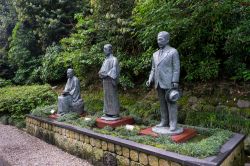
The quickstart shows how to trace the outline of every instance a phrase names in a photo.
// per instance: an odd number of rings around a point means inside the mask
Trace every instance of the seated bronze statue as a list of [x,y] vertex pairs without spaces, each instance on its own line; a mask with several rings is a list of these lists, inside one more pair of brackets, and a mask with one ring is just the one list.
[[64,90],[62,93],[62,95],[58,97],[58,114],[62,115],[71,112],[75,112],[79,114],[80,114],[84,113],[84,109],[83,100],[81,99],[80,88],[80,82],[78,78],[74,76],[74,72],[73,69],[68,69],[67,71],[67,75],[68,79]]

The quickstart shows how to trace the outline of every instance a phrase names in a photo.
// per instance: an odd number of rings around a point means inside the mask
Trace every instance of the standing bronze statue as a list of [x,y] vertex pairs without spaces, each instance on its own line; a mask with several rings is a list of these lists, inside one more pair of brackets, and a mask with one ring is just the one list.
[[115,120],[120,119],[119,114],[120,110],[120,106],[119,102],[117,85],[120,72],[120,70],[117,58],[113,56],[112,49],[112,45],[107,43],[104,47],[104,53],[106,57],[99,72],[99,77],[103,80],[104,100],[104,105],[103,110],[104,114],[101,119],[108,120]]
[[160,102],[161,122],[152,129],[154,132],[162,134],[168,134],[172,135],[182,133],[183,129],[177,127],[177,106],[176,101],[179,97],[178,87],[179,85],[180,67],[180,63],[178,51],[174,48],[169,45],[170,34],[164,31],[159,33],[157,39],[158,45],[160,49],[153,54],[152,63],[152,67],[148,81],[145,83],[149,87],[153,81],[156,90],[157,89]]

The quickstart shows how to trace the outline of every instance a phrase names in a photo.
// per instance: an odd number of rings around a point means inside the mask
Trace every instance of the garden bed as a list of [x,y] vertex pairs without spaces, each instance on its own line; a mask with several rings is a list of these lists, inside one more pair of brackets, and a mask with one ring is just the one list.
[[[183,146],[188,153],[190,149],[194,149],[193,154],[200,152],[194,147],[203,141],[201,145],[205,147],[204,152],[209,151],[213,144],[220,142],[220,139],[212,139],[217,141],[211,142],[211,146],[204,141],[210,137],[192,140],[193,147],[185,147],[185,144],[173,144],[171,151],[177,149],[177,153],[164,150],[159,142],[164,141],[170,143],[167,138],[160,137],[156,139],[151,137],[152,139],[132,134],[126,138],[121,135],[117,132],[110,130],[113,135],[106,135],[109,130],[107,129],[95,129],[95,131],[86,128],[82,128],[68,124],[45,118],[28,115],[26,121],[27,127],[27,131],[31,134],[45,140],[50,143],[54,144],[63,149],[69,152],[92,161],[96,165],[107,164],[111,159],[119,165],[167,165],[171,163],[182,165],[240,165],[244,160],[243,144],[244,136],[240,134],[233,133],[231,138],[225,143],[220,148],[217,155],[212,155],[208,157],[202,158],[202,155],[198,158],[180,154],[183,153]],[[215,133],[215,137],[220,137],[222,133]],[[135,138],[142,138],[140,141],[132,140]],[[149,145],[141,144],[149,141]],[[119,132],[123,132],[122,127]],[[117,138],[118,135],[123,138]],[[155,144],[156,147],[150,146]],[[202,154],[201,150],[200,154]]]

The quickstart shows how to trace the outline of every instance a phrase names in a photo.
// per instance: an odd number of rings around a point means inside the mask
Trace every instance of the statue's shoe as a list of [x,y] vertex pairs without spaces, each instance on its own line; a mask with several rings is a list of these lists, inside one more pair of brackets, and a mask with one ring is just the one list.
[[156,127],[168,127],[166,123],[164,122],[159,123],[161,124],[156,125]]
[[176,126],[170,126],[169,130],[171,131],[175,131],[176,130]]

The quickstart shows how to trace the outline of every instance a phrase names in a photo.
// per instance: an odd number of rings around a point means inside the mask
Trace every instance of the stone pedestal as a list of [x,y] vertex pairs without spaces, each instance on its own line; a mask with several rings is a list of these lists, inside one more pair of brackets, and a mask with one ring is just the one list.
[[187,141],[192,138],[196,136],[197,135],[197,131],[195,129],[189,128],[185,128],[183,132],[184,133],[182,133],[178,135],[171,136],[171,139],[175,142],[179,143]]
[[53,114],[48,116],[48,117],[52,119],[56,119],[61,116],[58,114]]
[[172,135],[170,136],[175,135],[177,135],[182,133],[183,132],[183,128],[179,127],[178,127],[173,131],[170,130],[169,127],[158,127],[156,126],[152,128],[152,131],[159,134],[166,135]]
[[[184,128],[182,133],[181,134],[173,135],[171,137],[172,141],[176,142],[177,143],[181,143],[189,140],[197,135],[197,131],[195,129],[189,128]],[[149,135],[154,137],[158,137],[160,135],[156,133],[152,130],[152,127],[151,127],[149,128],[144,129],[139,132],[140,135]]]
[[158,134],[152,131],[152,127],[144,129],[139,132],[140,135],[149,135],[154,137],[158,137]]
[[134,124],[134,119],[131,117],[122,117],[121,119],[115,120],[105,120],[101,118],[97,118],[96,121],[97,127],[100,128],[104,128],[105,126],[109,126],[113,128],[124,125],[129,124]]
[[107,121],[115,121],[121,119],[121,117],[112,117],[102,116],[101,119]]

